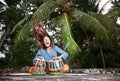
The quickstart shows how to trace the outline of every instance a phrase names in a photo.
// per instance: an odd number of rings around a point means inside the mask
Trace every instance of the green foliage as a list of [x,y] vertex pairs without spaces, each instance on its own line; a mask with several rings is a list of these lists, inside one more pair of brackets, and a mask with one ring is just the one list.
[[68,63],[67,61],[68,65],[69,63],[70,69],[78,69],[82,67],[82,63],[81,65],[83,54],[81,56],[81,52],[79,55],[79,53],[75,55],[73,56],[75,57],[69,58],[68,59]]
[[[92,13],[91,15],[97,19],[97,21],[98,19],[100,23],[104,26],[107,31],[109,30],[108,34],[110,39],[110,43],[112,43],[108,45],[113,45],[114,46],[116,42],[117,45],[117,37],[119,37],[119,35],[118,35],[120,30],[118,28],[115,21],[112,19],[104,15]],[[105,46],[106,46],[106,45],[105,44]]]
[[[99,40],[102,40],[100,41],[104,44],[105,43],[109,43],[109,39],[108,32],[102,24],[95,18],[81,11],[77,10],[75,10],[73,14],[74,17],[76,22],[73,23],[77,23],[75,24],[80,25],[81,29],[85,31],[89,30],[90,31],[94,33]],[[104,39],[104,43],[103,41]]]
[[[27,42],[24,42],[20,43],[16,46],[18,47],[14,47],[13,44],[10,51],[10,56],[7,57],[8,56],[5,57],[8,58],[8,59],[5,60],[9,60],[9,63],[5,65],[8,67],[17,67],[30,66],[32,65],[32,59],[33,59],[35,55],[33,54],[35,54],[32,49],[32,43]],[[8,57],[10,57],[9,59]]]
[[83,59],[81,63],[81,67],[84,68],[96,68],[96,63],[95,58],[91,52],[89,48],[83,49],[84,51],[83,52],[84,54]]
[[0,58],[0,68],[9,67],[10,59],[11,55],[10,57],[10,54],[6,54],[6,57],[4,58]]
[[7,8],[6,11],[5,10],[2,14],[2,18],[3,18],[6,25],[10,25],[8,26],[12,28],[11,29],[15,26],[14,25],[22,19],[24,18],[23,12],[24,14],[23,10],[16,8]]
[[[15,44],[16,42],[16,44],[24,40],[28,41],[31,40],[30,35],[30,34],[32,30],[33,25],[40,20],[47,18],[51,17],[50,16],[50,13],[53,12],[56,7],[58,3],[59,2],[54,2],[57,0],[51,0],[47,1],[47,2],[42,4],[34,13],[29,22],[26,23],[23,27],[18,33],[16,36],[15,40],[16,38]],[[22,24],[21,22],[19,25],[19,27],[21,23],[22,26]]]
[[34,13],[33,16],[32,16],[30,21],[34,22],[34,23],[39,21],[40,20],[47,18],[49,18],[51,13],[54,12],[55,8],[59,6],[58,5],[59,3],[55,0],[49,0],[47,1],[40,6]]
[[5,0],[5,2],[6,2],[8,6],[12,6],[16,5],[19,1],[22,1],[20,0]]
[[[77,52],[81,51],[79,47],[74,40],[72,36],[70,24],[69,19],[66,13],[65,13],[61,14],[61,15],[57,17],[56,22],[57,25],[61,26],[62,30],[61,28],[62,31],[61,32],[62,39],[64,50],[67,50],[65,51],[69,52],[70,55],[68,56],[72,57],[75,55],[73,54],[79,53]],[[67,31],[67,32],[66,33],[66,31]]]
[[[32,30],[33,24],[34,24],[40,20],[42,20],[46,23],[44,23],[45,27],[47,25],[48,29],[52,30],[56,28],[60,29],[60,31],[55,31],[57,32],[55,36],[56,37],[58,37],[54,39],[59,39],[60,44],[59,42],[60,47],[62,47],[69,53],[71,58],[68,58],[69,62],[71,68],[88,68],[99,67],[99,68],[103,67],[102,62],[100,51],[100,45],[102,45],[102,47],[106,65],[106,67],[120,67],[120,63],[119,59],[120,55],[119,46],[120,41],[119,40],[119,31],[116,32],[116,27],[115,22],[119,15],[119,10],[118,5],[114,4],[118,7],[113,8],[109,13],[104,16],[100,14],[92,13],[90,12],[98,12],[98,8],[99,2],[98,0],[74,0],[75,4],[69,5],[72,2],[66,2],[67,0],[38,0],[33,0],[35,1],[30,0],[30,2],[26,0],[22,2],[26,2],[23,6],[25,7],[18,9],[17,4],[21,7],[21,3],[18,2],[21,0],[6,0],[8,7],[5,12],[2,13],[2,18],[5,23],[6,27],[10,27],[10,29],[13,33],[12,34],[9,42],[13,42],[14,35],[15,37],[15,41],[16,45],[12,44],[10,47],[10,51],[6,54],[6,58],[4,59],[0,59],[1,63],[0,62],[0,66],[7,67],[16,67],[21,66],[32,65],[32,61],[35,52],[31,46],[33,45]],[[49,22],[43,20],[45,20],[46,19],[52,21],[54,20],[56,22],[58,26],[56,27],[51,28],[50,26],[51,25],[45,24]],[[109,45],[112,40],[116,40],[114,42],[115,46],[113,46]],[[36,10],[34,13],[30,8],[30,6],[28,6],[32,4],[32,8],[35,8],[32,10]],[[26,14],[32,11],[33,13],[32,17],[31,18],[29,14]],[[65,2],[65,4],[63,4],[59,1]],[[52,25],[57,26],[52,23],[49,23]],[[88,46],[84,46],[85,44],[89,44]],[[82,52],[78,52],[81,50],[82,48]],[[75,5],[77,9],[74,8]],[[38,8],[35,6],[39,6]],[[118,28],[119,30],[119,26],[118,24]],[[23,16],[28,15],[25,17]],[[17,36],[16,34],[18,31]],[[70,9],[73,8],[72,10]],[[114,18],[112,19],[109,18]],[[7,37],[9,36],[8,34]],[[113,37],[114,39],[111,38]]]
[[[112,47],[104,51],[104,53],[106,64],[107,67],[120,67],[120,60],[119,62],[120,54],[120,49],[119,51],[120,47],[113,47],[115,48]],[[117,51],[116,52],[116,50],[117,50]]]
[[112,9],[109,9],[108,13],[104,14],[107,16],[111,18],[112,18],[116,23],[119,16],[120,18],[120,0],[112,0],[112,2],[110,2],[114,5],[110,8]]
[[30,2],[31,3],[37,5],[35,6],[40,6],[42,4],[46,1],[49,1],[47,0],[29,0]]
[[21,25],[25,23],[26,19],[26,16],[25,18],[19,21],[13,28],[11,32],[12,33],[13,33],[17,30],[20,29]]
[[74,0],[74,2],[76,6],[78,9],[87,13],[91,12],[89,11],[94,12],[98,12],[99,1],[101,0]]
[[[31,23],[26,23],[25,26],[26,27],[24,27],[17,33],[16,37],[15,41],[16,39],[15,44],[16,45],[20,43],[20,42],[24,41],[28,42],[31,41],[30,32],[31,29],[32,31],[31,27]],[[23,41],[20,41],[21,40]]]

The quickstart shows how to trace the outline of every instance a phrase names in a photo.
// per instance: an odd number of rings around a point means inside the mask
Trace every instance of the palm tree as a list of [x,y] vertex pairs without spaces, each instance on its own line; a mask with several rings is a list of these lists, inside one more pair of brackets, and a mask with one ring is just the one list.
[[[115,54],[111,57],[114,58],[116,59],[109,60],[112,61],[114,61],[111,66],[115,65],[113,66],[117,67],[118,66],[119,68],[119,60],[118,62],[119,58],[118,60],[117,57],[119,57],[120,53],[119,50],[116,49],[120,49],[120,43],[119,45],[120,41],[120,24],[117,23],[118,19],[119,21],[120,15],[120,0],[113,0],[111,1],[112,5],[111,9],[109,9],[108,13],[107,13],[104,15],[112,19],[113,22],[117,24],[115,29],[116,31],[117,32],[113,34],[112,32],[112,37],[114,40],[113,44],[114,48],[110,50],[113,52],[110,52],[109,51],[109,56],[113,54],[111,53],[113,53]],[[110,62],[109,66],[111,63],[112,62]],[[113,25],[113,27],[114,27],[114,26]],[[109,58],[110,58],[110,57],[109,57]]]
[[99,4],[101,0],[73,0],[75,5],[77,8],[78,9],[87,13],[92,12],[90,11],[95,12],[99,12],[99,8],[98,10]]
[[120,1],[118,0],[114,0],[111,2],[113,5],[111,9],[110,9],[108,13],[104,14],[107,16],[113,19],[114,19],[115,23],[117,20],[119,16],[120,18]]
[[[110,25],[104,23],[97,15],[100,15],[98,14],[92,13],[88,14],[75,8],[74,4],[73,4],[72,0],[42,0],[44,1],[42,5],[36,10],[29,21],[23,27],[18,33],[15,40],[16,42],[16,44],[22,40],[27,41],[29,41],[30,37],[31,30],[35,23],[38,23],[40,20],[49,19],[49,18],[54,20],[54,24],[56,24],[61,30],[61,36],[64,50],[66,50],[70,55],[68,56],[72,57],[79,52],[81,55],[81,48],[79,44],[78,45],[74,39],[73,32],[72,30],[73,24],[79,27],[84,33],[84,31],[88,31],[92,32],[99,42],[101,42],[101,44],[106,44],[110,43],[109,39],[110,34],[109,30],[112,30],[109,27]],[[20,21],[17,25],[18,26],[22,25],[21,24]],[[23,21],[22,23],[24,23]],[[109,23],[109,20],[108,21]]]

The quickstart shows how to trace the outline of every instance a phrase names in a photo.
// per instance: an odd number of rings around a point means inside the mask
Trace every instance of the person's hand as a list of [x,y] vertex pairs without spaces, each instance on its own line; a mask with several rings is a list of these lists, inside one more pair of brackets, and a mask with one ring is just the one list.
[[55,57],[56,60],[61,60],[63,58],[60,56]]
[[34,65],[36,65],[40,63],[45,63],[45,59],[41,56],[39,56],[33,64]]
[[33,65],[37,64],[36,63],[36,62],[37,61],[33,62]]
[[45,59],[41,56],[40,56],[36,59],[39,60],[43,60]]

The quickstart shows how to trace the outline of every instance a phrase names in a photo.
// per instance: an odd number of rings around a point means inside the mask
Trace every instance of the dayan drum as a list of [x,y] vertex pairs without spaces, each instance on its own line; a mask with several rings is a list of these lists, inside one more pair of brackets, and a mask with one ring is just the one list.
[[34,64],[35,69],[34,73],[37,74],[43,74],[45,71],[46,66],[46,62],[42,56],[41,55],[38,59],[37,57],[37,60]]
[[56,58],[54,58],[48,62],[48,67],[50,71],[60,71],[63,67],[64,64],[62,59]]

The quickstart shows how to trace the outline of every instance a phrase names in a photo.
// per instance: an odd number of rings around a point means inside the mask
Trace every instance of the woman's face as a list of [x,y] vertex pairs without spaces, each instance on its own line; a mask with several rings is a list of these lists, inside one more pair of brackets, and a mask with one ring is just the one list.
[[46,48],[48,48],[51,44],[50,38],[46,36],[43,38],[43,42]]

